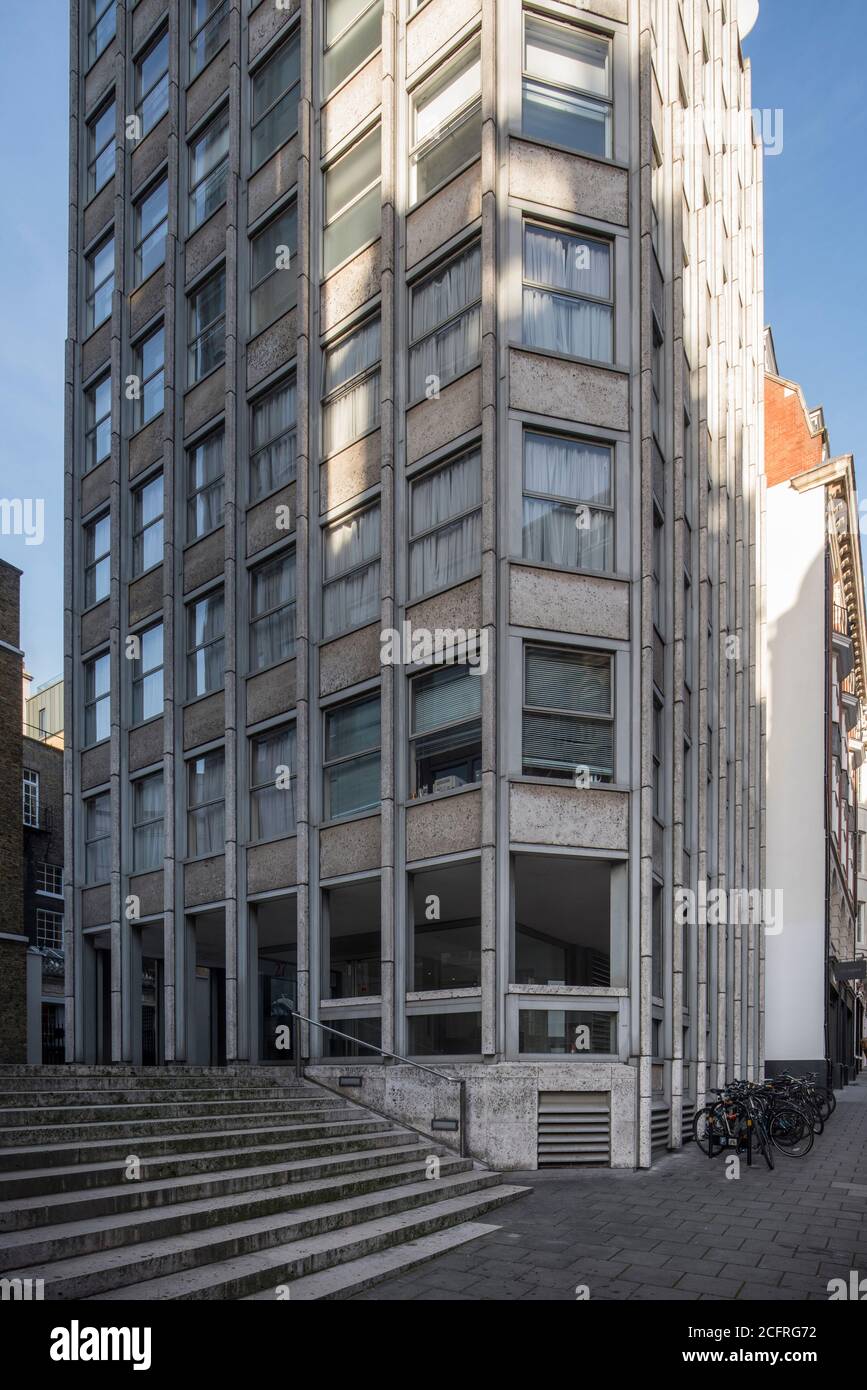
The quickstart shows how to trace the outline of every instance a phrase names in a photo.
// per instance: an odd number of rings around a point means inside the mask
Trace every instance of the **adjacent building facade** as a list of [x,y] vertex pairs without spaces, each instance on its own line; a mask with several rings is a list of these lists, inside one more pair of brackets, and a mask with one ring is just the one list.
[[761,668],[756,646],[763,382],[761,158],[740,42],[757,6],[732,0],[562,0],[140,1],[72,0],[71,282],[67,378],[66,760],[68,1058],[88,1061],[287,1062],[286,1027],[293,1006],[308,1019],[298,1038],[313,1073],[425,1128],[449,1085],[363,1050],[366,1042],[465,1079],[470,1151],[502,1166],[587,1162],[649,1165],[653,1151],[677,1144],[706,1085],[762,1070],[762,937],[743,922],[676,916],[677,901],[760,885],[763,842]]
[[860,782],[864,760],[865,610],[859,511],[852,455],[832,456],[822,408],[808,409],[801,387],[779,374],[770,332],[767,337],[766,412],[766,483],[767,886],[781,898],[780,930],[768,935],[766,950],[766,1050],[768,1070],[814,1071],[836,1087],[852,1079],[859,1067],[864,1005],[853,968],[864,954],[859,859]]

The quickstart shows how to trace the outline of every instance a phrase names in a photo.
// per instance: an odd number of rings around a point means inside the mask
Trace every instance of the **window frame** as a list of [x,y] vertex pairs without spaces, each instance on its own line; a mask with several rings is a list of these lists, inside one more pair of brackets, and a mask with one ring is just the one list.
[[[165,265],[169,207],[168,173],[165,173],[152,182],[144,192],[137,197],[133,205],[133,288],[137,289],[158,270]],[[165,216],[148,232],[142,235],[142,213],[144,205],[163,188],[165,189]],[[143,273],[143,248],[162,230],[162,259],[158,260],[146,274]]]
[[[322,708],[322,764],[323,814],[325,822],[341,822],[357,817],[373,814],[381,804],[382,707],[382,696],[380,687],[334,702]],[[335,815],[332,812],[329,779],[330,770],[369,757],[375,753],[379,755],[380,789],[379,797],[375,803]],[[327,757],[328,737],[328,720],[335,712],[344,710],[354,705],[377,700],[379,711],[379,737],[376,743],[346,755],[331,758]]]
[[[111,457],[112,390],[110,370],[84,389],[84,459],[83,474],[87,474]],[[100,427],[107,420],[109,424],[108,451],[96,458],[97,441]],[[108,387],[108,411],[97,417],[97,394],[100,388],[107,383]],[[92,453],[94,461],[89,461]],[[90,424],[91,413],[94,419]]]
[[[164,321],[141,336],[133,346],[133,362],[139,382],[139,397],[133,400],[133,429],[134,433],[148,425],[164,411],[165,405],[165,326]],[[162,335],[162,356],[160,366],[146,377],[144,373],[144,351],[146,346],[159,335]],[[162,376],[162,389],[160,409],[145,417],[146,387]]]
[[[36,912],[36,949],[63,952],[63,935],[64,913],[53,909],[37,907]],[[50,927],[50,931],[46,931],[46,927]],[[49,935],[53,938],[48,940]]]
[[322,16],[322,84],[323,100],[329,98],[356,74],[382,47],[382,27],[380,22],[379,42],[363,57],[334,82],[330,81],[328,75],[328,57],[337,47],[370,13],[375,8],[383,5],[383,0],[361,0],[361,6],[352,19],[329,42],[328,37],[328,0],[324,0]]
[[[87,168],[86,195],[89,203],[108,183],[115,176],[117,147],[116,136],[116,95],[113,90],[108,98],[102,102],[100,106],[87,122]],[[97,127],[110,110],[115,111],[110,137],[102,146],[96,149]],[[97,168],[100,158],[111,147],[113,154],[110,172],[103,178],[102,182],[97,183]]]
[[[291,26],[291,30],[282,41],[275,45],[249,72],[250,93],[250,174],[257,172],[286,144],[297,134],[299,129],[298,100],[294,103],[295,118],[293,127],[278,144],[265,155],[256,158],[254,144],[256,131],[286,98],[296,89],[300,96],[301,80],[300,23]],[[294,44],[298,49],[298,77],[295,82],[283,90],[259,115],[255,116],[255,87],[258,78],[283,50]]]
[[[88,67],[92,66],[106,49],[116,36],[117,6],[116,0],[106,0],[101,9],[97,14],[98,0],[89,0],[87,43]],[[99,24],[109,11],[113,11],[113,23],[111,32],[100,45],[99,43]]]
[[[111,663],[109,650],[105,650],[85,659],[83,663],[83,699],[82,703],[83,721],[83,748],[92,748],[110,739],[111,701]],[[109,713],[109,731],[100,737],[89,737],[89,713],[93,710],[93,734],[97,735],[98,729],[99,706],[107,702]],[[108,681],[106,689],[100,693],[95,691],[97,666],[105,661],[108,672]],[[89,674],[93,670],[94,692],[91,696],[88,689]]]
[[[536,560],[525,555],[523,501],[527,498],[570,509],[577,515],[578,507],[586,507],[591,513],[600,512],[610,515],[612,522],[611,547],[611,568],[594,569],[586,565],[577,566],[553,565],[558,572],[575,573],[614,574],[617,568],[617,514],[616,443],[543,425],[537,426],[525,420],[521,427],[521,557],[526,563],[545,566],[553,562]],[[600,503],[571,499],[561,495],[541,492],[528,487],[526,479],[526,440],[532,435],[555,439],[607,451],[609,458],[609,503]]]
[[[295,804],[295,791],[297,783],[297,722],[293,719],[258,731],[249,735],[249,844],[271,843],[297,835],[297,820]],[[258,809],[258,793],[276,787],[274,781],[258,782],[254,781],[255,765],[255,754],[254,747],[259,741],[284,735],[290,739],[291,754],[285,765],[290,766],[290,789],[281,788],[290,791],[289,802],[291,814],[291,828],[266,837],[261,834]]]
[[[83,524],[83,553],[83,592],[84,608],[88,609],[105,601],[110,595],[111,517],[110,508],[105,508],[96,516]],[[96,548],[99,527],[104,521],[108,522],[108,536],[107,545],[104,550],[97,552]],[[106,591],[100,594],[96,593],[101,566],[108,572],[108,581]],[[91,545],[94,551],[91,555]]]
[[[410,89],[407,95],[409,103],[407,137],[408,183],[408,204],[410,209],[418,206],[481,158],[481,139],[478,152],[471,158],[460,163],[420,196],[417,191],[417,170],[420,156],[435,148],[445,137],[454,134],[470,119],[477,107],[481,134],[482,102],[481,46],[481,32],[477,31],[462,42],[437,66]],[[471,58],[474,48],[478,51],[480,67],[479,92],[451,113],[445,123],[439,126],[435,134],[430,134],[420,139],[415,136],[419,97],[428,89],[434,89],[450,69],[459,70],[461,60],[465,55]]]
[[[525,289],[530,288],[556,298],[605,307],[610,310],[611,342],[611,359],[601,358],[579,357],[578,360],[613,366],[617,359],[616,239],[596,232],[586,233],[578,226],[558,222],[534,215],[523,215],[521,221],[521,281],[522,289],[521,332],[522,344],[530,351],[549,352],[559,357],[571,359],[576,355],[564,352],[556,347],[528,343],[525,339],[523,298]],[[592,242],[606,247],[608,254],[609,297],[600,297],[587,292],[580,293],[528,278],[526,263],[526,232],[528,227],[536,227],[548,232],[554,232],[573,241]]]
[[[297,479],[297,430],[298,424],[296,375],[294,371],[284,379],[249,401],[249,433],[250,447],[247,478],[247,495],[249,504],[258,503]],[[263,492],[253,487],[255,473],[254,462],[264,453],[290,434],[296,438],[293,450],[293,463],[291,474]],[[294,422],[273,435],[269,436],[257,446],[253,445],[255,433],[254,419],[256,411],[283,391],[292,391],[294,395]]]
[[[134,59],[134,81],[135,113],[141,124],[141,139],[145,138],[160,122],[169,111],[169,90],[170,46],[168,25],[166,25],[148,41]],[[160,46],[166,40],[166,67],[145,91],[143,87],[143,64]],[[145,105],[147,101],[163,82],[165,83],[165,107],[151,123],[145,126]]]
[[[480,439],[460,451],[412,473],[407,479],[407,514],[406,521],[407,573],[407,589],[408,601],[413,603],[466,582],[480,573],[482,565],[482,546],[479,551],[478,562],[468,569],[460,576],[443,585],[415,593],[412,586],[412,559],[413,547],[428,538],[446,530],[476,515],[482,516],[483,499],[481,444]],[[463,510],[434,525],[416,532],[413,528],[413,495],[415,487],[436,474],[453,466],[477,454],[480,486],[480,500],[478,504]]]
[[[160,549],[164,551],[165,481],[163,470],[159,470],[143,482],[131,488],[131,578],[138,578],[161,563],[163,557],[146,566],[138,560],[139,549],[142,561],[144,556],[144,537],[153,527],[160,526]],[[142,502],[145,491],[159,482],[162,501],[161,510],[150,521],[144,522],[142,518]]]
[[[549,643],[528,639],[523,642],[521,680],[521,764],[522,776],[555,784],[574,785],[574,772],[561,776],[548,776],[538,771],[526,772],[527,761],[524,750],[524,721],[527,713],[551,715],[576,721],[589,721],[593,723],[607,724],[611,730],[611,774],[609,778],[592,782],[593,786],[616,786],[617,760],[616,733],[616,693],[615,686],[616,670],[615,651],[600,648]],[[535,651],[565,653],[573,657],[590,656],[607,658],[609,665],[609,713],[605,715],[555,707],[530,705],[527,698],[527,680],[528,656]]]
[[[115,237],[113,229],[109,234],[101,239],[85,256],[85,323],[86,337],[111,320],[116,267],[115,262]],[[96,280],[96,260],[99,254],[110,245],[111,249],[110,271],[98,282]],[[111,282],[108,311],[98,322],[95,317],[96,309],[96,295]]]
[[[225,688],[225,591],[223,585],[218,585],[196,598],[192,598],[185,603],[185,691],[186,703],[204,698]],[[204,652],[219,644],[222,650],[222,662],[223,666],[220,684],[203,690],[192,691],[193,683],[190,678],[191,658],[195,659],[199,651]],[[220,635],[199,643],[195,642],[195,610],[202,605],[219,596],[223,604],[223,623]],[[193,625],[193,635],[192,640],[190,635],[191,621]]]
[[[297,197],[293,196],[276,212],[271,214],[265,223],[249,233],[248,242],[250,260],[249,289],[249,337],[253,338],[264,332],[286,314],[297,308],[297,270],[296,263],[298,252],[298,216]],[[277,244],[290,246],[290,263],[289,267],[279,267],[275,264],[259,279],[255,280],[255,243],[269,232],[283,218],[294,214],[294,245],[288,241]],[[288,275],[292,278],[291,302],[254,327],[254,305],[257,295],[277,275]]]
[[22,766],[22,823],[25,828],[39,829],[41,808],[40,799],[40,776],[38,771]]
[[[322,393],[320,399],[320,458],[324,460],[340,452],[381,427],[381,396],[379,412],[374,422],[361,433],[343,440],[336,449],[326,447],[326,415],[331,405],[377,375],[381,382],[382,364],[382,334],[381,317],[378,311],[353,325],[351,329],[323,345],[322,352]],[[379,325],[379,356],[331,389],[327,390],[328,358],[335,350],[375,322]]]
[[[229,107],[227,103],[211,116],[187,142],[187,160],[188,180],[187,203],[187,234],[191,234],[205,224],[226,203],[228,194],[228,156]],[[203,174],[195,178],[194,169],[197,148],[201,142],[218,131],[227,131],[227,148],[221,159]],[[195,194],[212,179],[216,183],[218,174],[224,175],[226,182],[222,198],[207,212],[200,217],[195,209]]]
[[[521,22],[521,134],[531,140],[540,141],[540,137],[524,131],[524,107],[526,86],[529,81],[543,87],[548,92],[564,92],[578,96],[583,102],[605,108],[605,151],[603,155],[575,146],[560,146],[558,142],[543,141],[543,143],[566,149],[593,159],[613,160],[615,147],[614,56],[614,44],[612,35],[589,25],[554,15],[523,8]],[[606,44],[608,51],[606,70],[608,82],[608,94],[605,98],[596,93],[560,82],[556,83],[545,77],[529,73],[526,67],[526,30],[528,20],[559,31],[577,31]]]
[[[130,779],[131,795],[131,811],[130,815],[132,872],[136,874],[152,872],[160,867],[160,862],[143,864],[139,862],[137,831],[159,824],[165,829],[165,779],[163,769],[158,769]],[[161,815],[144,819],[138,818],[138,801],[139,789],[143,784],[157,779],[161,782],[163,794],[163,810]]]
[[[225,782],[226,764],[225,747],[221,744],[185,759],[186,859],[211,858],[225,853]],[[219,805],[223,807],[223,823],[222,846],[216,850],[211,849],[203,851],[198,848],[192,849],[193,839],[192,828],[197,822],[194,818],[195,813]],[[193,770],[197,762],[203,762],[219,754],[223,771],[223,786],[222,795],[198,802],[192,801],[192,789],[194,782]]]
[[[254,600],[255,578],[260,571],[290,562],[293,573],[293,585],[297,586],[297,565],[296,547],[294,543],[273,555],[250,566],[248,571],[249,581],[249,627],[248,670],[249,674],[258,673],[291,660],[295,655],[297,644],[297,587],[295,599],[278,603],[259,613],[254,611]],[[290,653],[264,665],[256,664],[254,654],[254,635],[259,625],[285,610],[293,609],[293,628],[295,632]]]
[[[377,119],[374,123],[355,138],[349,146],[323,163],[321,171],[322,194],[321,278],[324,280],[381,238],[382,130],[381,120]],[[351,158],[365,140],[375,134],[379,137],[380,147],[379,171],[377,176],[356,193],[331,216],[327,217],[327,186],[329,175],[346,160]],[[380,218],[379,229],[371,236],[361,242],[332,265],[328,260],[328,233],[378,185],[380,189]]]
[[[109,791],[105,790],[83,798],[84,810],[84,875],[85,887],[110,882],[111,870],[111,796]],[[89,834],[92,808],[102,801],[108,802],[109,829],[107,833],[94,836]],[[108,871],[104,877],[93,876],[93,868],[91,860],[91,847],[108,843]]]
[[[435,797],[449,795],[469,788],[476,789],[481,787],[482,741],[483,710],[481,699],[481,679],[467,662],[458,660],[410,671],[408,678],[407,735],[409,752],[408,759],[408,799],[413,800],[427,800]],[[472,725],[478,725],[479,735],[479,775],[477,779],[467,781],[457,788],[426,791],[420,794],[419,787],[416,747],[419,741],[433,734],[440,734],[468,728]],[[437,672],[460,666],[465,667],[465,679],[477,681],[479,692],[479,708],[477,714],[450,720],[422,731],[417,731],[415,725],[415,683]]]
[[[224,262],[188,291],[186,295],[187,311],[187,384],[189,389],[223,366],[226,358],[225,331],[226,313],[226,266]],[[201,327],[197,333],[193,335],[193,304],[207,287],[222,278],[222,311]],[[194,364],[197,360],[198,353],[201,343],[221,323],[223,328],[222,353],[218,361],[200,374],[196,374]]]
[[[160,679],[161,698],[164,687],[165,653],[165,642],[164,623],[162,619],[138,630],[135,635],[140,639],[142,655],[131,663],[131,683],[130,694],[131,726],[136,727],[162,715],[162,697],[160,701],[160,708],[153,714],[144,714],[144,685],[147,678],[159,671]],[[144,638],[159,629],[161,634],[160,641],[161,660],[159,664],[144,668]],[[142,690],[140,712],[137,711],[137,690]]]
[[[55,898],[63,898],[63,866],[47,861],[41,861],[36,864],[36,892]],[[55,887],[48,887],[49,883],[54,883]],[[49,869],[55,872],[49,874]]]
[[[208,431],[186,446],[185,452],[185,544],[193,544],[223,527],[225,522],[225,427],[221,424]],[[218,439],[220,440],[220,453],[221,469],[218,476],[199,485],[195,485],[194,473],[199,452]],[[198,517],[198,497],[217,493],[221,496],[220,518],[215,525],[203,530],[197,530],[198,522],[192,523],[191,516]]]
[[381,538],[382,512],[381,494],[365,503],[322,525],[321,529],[322,541],[321,598],[322,628],[323,640],[330,641],[351,631],[368,626],[376,620],[374,616],[345,629],[341,629],[325,634],[325,596],[328,589],[335,585],[344,583],[350,576],[360,574],[375,565],[381,565],[381,552],[370,559],[362,561],[326,580],[327,548],[326,537],[330,531],[337,527],[345,525],[354,518],[375,509],[379,510],[380,542]]
[[[479,347],[477,359],[464,367],[454,376],[444,380],[437,372],[440,390],[480,366],[481,360],[482,251],[480,238],[476,236],[441,260],[433,267],[411,281],[408,285],[408,358],[407,369],[408,373],[407,408],[425,399],[425,395],[416,396],[412,395],[412,361],[414,351],[429,340],[434,339],[448,326],[456,324],[477,309],[479,320]],[[413,311],[416,292],[452,264],[476,250],[479,256],[479,293],[477,298],[467,303],[456,312],[437,322],[434,327],[413,337]]]
[[[217,7],[196,27],[194,8],[197,0],[189,0],[188,83],[192,83],[218,54],[229,40],[228,33],[228,25],[229,7],[228,0],[219,0]],[[195,43],[216,20],[218,29],[221,24],[225,24],[226,33],[211,56],[194,65]]]

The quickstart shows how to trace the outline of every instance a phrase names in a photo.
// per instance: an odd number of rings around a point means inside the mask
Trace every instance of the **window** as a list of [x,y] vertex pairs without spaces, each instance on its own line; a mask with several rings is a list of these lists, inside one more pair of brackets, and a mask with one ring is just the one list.
[[190,0],[190,22],[189,71],[190,81],[198,75],[228,40],[228,0]]
[[88,152],[87,197],[92,198],[113,176],[115,171],[116,153],[115,135],[116,131],[116,105],[113,98],[88,124]]
[[[342,1011],[334,1017],[324,1014],[322,1018],[330,1018],[331,1025],[355,1041],[327,1032],[322,1035],[322,1053],[324,1058],[371,1057],[371,1048],[379,1048],[381,1044],[381,1019],[373,1016],[347,1016]],[[365,1047],[365,1043],[371,1046]]]
[[224,823],[225,817],[224,791],[225,757],[222,748],[193,759],[187,764],[188,774],[188,853],[190,857],[222,853],[225,843]]
[[612,1011],[600,1011],[527,1008],[519,1010],[519,1052],[523,1054],[576,1055],[610,1054],[616,1052],[616,1013]]
[[86,608],[109,597],[110,585],[110,561],[111,535],[110,514],[106,513],[84,527],[85,568],[84,573],[84,601]]
[[415,599],[439,589],[453,585],[479,570],[481,562],[481,456],[478,447],[463,455],[412,480],[409,495],[410,533],[409,561],[411,598]]
[[45,738],[47,734],[47,711],[44,706],[38,710],[38,731],[40,738]]
[[165,258],[168,210],[168,180],[164,179],[135,205],[134,285],[139,285],[164,263]]
[[625,984],[616,968],[612,973],[612,906],[621,887],[625,890],[626,868],[600,860],[567,856],[516,854],[513,859],[514,980],[518,985],[596,987]]
[[296,734],[294,726],[270,731],[251,739],[251,839],[259,841],[294,835],[296,831],[294,788],[296,772]]
[[[381,992],[381,887],[379,878],[362,880],[323,890],[322,955],[322,998],[327,999],[359,998],[366,996],[379,996]],[[334,1024],[342,1031],[342,1021]]]
[[109,792],[105,792],[85,800],[85,881],[88,885],[108,881],[110,877],[111,857],[111,801]]
[[857,940],[859,945],[863,945],[867,939],[867,904],[862,902],[858,905],[857,928]]
[[137,61],[135,68],[135,89],[136,111],[141,123],[141,136],[145,135],[156,126],[168,109],[169,97],[168,69],[169,63],[169,39],[167,30],[151,44]]
[[225,268],[221,267],[189,296],[189,327],[188,376],[190,386],[198,381],[221,364],[225,357]]
[[162,623],[158,623],[140,632],[140,656],[133,661],[132,680],[132,722],[136,724],[162,714],[164,706],[163,683],[164,639]]
[[324,350],[324,382],[322,412],[323,454],[327,456],[338,451],[380,422],[380,389],[381,363],[380,321],[377,317]]
[[250,631],[250,670],[255,671],[289,659],[295,652],[295,587],[296,557],[293,549],[267,561],[251,570]]
[[224,433],[221,427],[187,451],[187,541],[193,541],[224,524]]
[[63,870],[62,865],[57,865],[46,862],[36,865],[36,891],[57,896],[63,896]]
[[651,415],[652,433],[661,449],[663,448],[662,427],[662,404],[664,373],[663,351],[664,337],[654,314],[652,328],[651,379]]
[[114,37],[116,32],[116,0],[88,0],[88,62],[92,64],[105,49]]
[[455,862],[444,867],[417,872],[410,875],[413,929],[410,986],[413,991],[444,990],[479,987],[481,983],[481,872],[478,860]]
[[133,862],[133,871],[137,873],[153,870],[162,866],[165,854],[163,817],[164,813],[164,780],[162,771],[135,780],[132,784]]
[[374,620],[380,614],[380,507],[378,503],[364,511],[358,512],[326,528],[324,534],[323,634],[327,638]]
[[86,331],[90,333],[110,317],[114,287],[114,238],[111,237],[86,258]]
[[434,396],[444,386],[480,362],[481,336],[481,248],[477,242],[410,288],[410,402],[422,399],[434,388]]
[[63,951],[63,913],[39,908],[36,911],[36,948]]
[[420,85],[411,95],[410,201],[415,204],[481,154],[481,77],[480,42],[477,38],[432,77]]
[[298,102],[300,86],[299,36],[297,29],[295,34],[272,55],[252,76],[251,84],[252,90],[251,172],[255,172],[270,156],[296,133],[298,126]]
[[133,491],[132,576],[137,577],[163,560],[163,530],[164,486],[163,475],[160,473]]
[[652,888],[651,946],[652,950],[651,972],[652,984],[652,996],[662,1002],[664,990],[663,888],[661,884],[654,882]]
[[655,501],[653,507],[652,552],[652,614],[654,626],[661,636],[664,632],[664,612],[663,589],[664,565],[664,518]]
[[591,783],[610,782],[613,777],[613,722],[612,657],[608,654],[575,649],[527,646],[525,650],[523,734],[523,771],[525,775],[572,781],[578,769],[587,769]]
[[654,695],[652,714],[652,811],[657,820],[664,821],[665,815],[665,794],[662,773],[664,749],[663,706],[659,698]]
[[110,656],[107,652],[85,662],[84,667],[85,682],[84,701],[85,731],[85,746],[90,746],[110,737]]
[[199,600],[187,605],[187,699],[193,699],[222,688],[224,676],[224,595],[222,589],[218,589]]
[[199,136],[189,144],[189,195],[188,220],[190,232],[201,226],[227,199],[229,130],[229,112],[227,106],[211,120]]
[[255,501],[293,480],[296,475],[296,383],[294,377],[251,404],[251,426],[252,448],[250,464],[250,500]]
[[569,568],[611,571],[615,568],[612,448],[580,440],[526,430],[523,439],[523,557],[529,560]]
[[111,442],[112,407],[111,402],[111,379],[108,375],[85,391],[85,448],[84,471],[89,471],[111,455]]
[[445,1013],[437,1014],[412,1012],[408,1016],[409,1038],[409,1053],[414,1056],[475,1055],[481,1054],[481,1013],[477,1010],[458,1009]]
[[381,131],[378,125],[324,172],[324,274],[328,273],[381,233],[380,185],[381,173]]
[[323,762],[326,818],[334,818],[376,808],[380,802],[380,697],[378,693],[327,709],[324,718],[325,753]]
[[610,157],[612,152],[611,40],[570,25],[551,22],[529,13],[524,14],[523,104],[522,122],[524,134],[548,143],[559,144],[599,157]]
[[22,808],[23,826],[31,828],[39,828],[40,795],[39,776],[38,772],[24,768],[22,775]]
[[331,92],[381,46],[383,4],[381,0],[325,0],[325,51],[324,66],[325,94]]
[[294,202],[251,238],[250,333],[257,334],[295,306],[297,297],[297,279],[295,265],[297,246],[297,206]]
[[609,243],[526,221],[524,228],[523,334],[526,345],[603,362],[613,362],[613,310],[611,280],[611,247]]
[[417,795],[433,794],[481,781],[481,680],[468,666],[453,664],[412,677],[410,694],[411,724],[410,730],[412,781],[411,792]]
[[134,428],[138,429],[162,412],[164,405],[164,328],[161,326],[140,342],[134,350],[136,373],[139,379],[139,397],[134,403]]

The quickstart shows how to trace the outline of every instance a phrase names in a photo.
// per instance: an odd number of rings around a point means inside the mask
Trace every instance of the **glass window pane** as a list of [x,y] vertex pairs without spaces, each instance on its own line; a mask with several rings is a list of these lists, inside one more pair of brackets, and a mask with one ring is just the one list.
[[375,878],[324,890],[322,941],[323,955],[322,998],[340,999],[379,995],[381,991],[381,945],[380,880]]
[[361,9],[366,1],[351,0],[351,4],[342,3],[334,6],[335,18],[332,18],[331,7],[327,9],[326,24],[328,49],[325,54],[325,93],[333,91],[344,79],[364,62],[381,44],[383,3],[379,0],[349,29],[335,43],[330,35],[338,34],[346,25],[335,21],[337,11],[347,14],[351,8],[356,12]]
[[514,864],[515,983],[522,984],[608,987],[621,981],[611,980],[611,865],[603,861],[543,855],[515,855]]
[[608,40],[572,26],[553,24],[527,14],[524,20],[525,30],[524,68],[526,72],[547,82],[573,88],[599,96],[608,96],[610,89],[609,66],[610,45]]
[[380,698],[378,694],[367,699],[326,711],[325,728],[326,750],[326,760],[348,757],[361,751],[379,747],[380,736]]
[[377,126],[325,172],[325,222],[330,222],[350,202],[381,176],[381,128]]
[[533,1054],[562,1055],[579,1055],[608,1054],[616,1052],[616,1014],[612,1012],[565,1010],[521,1009],[519,1013],[519,1052]]
[[453,1055],[475,1056],[481,1054],[481,1013],[471,1011],[458,1011],[441,1014],[421,1014],[413,1013],[408,1016],[410,1054],[417,1057],[427,1056],[431,1057]]

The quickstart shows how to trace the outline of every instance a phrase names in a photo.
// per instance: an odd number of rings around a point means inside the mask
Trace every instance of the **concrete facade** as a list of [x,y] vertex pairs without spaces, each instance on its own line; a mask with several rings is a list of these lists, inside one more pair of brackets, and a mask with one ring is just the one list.
[[[312,1020],[465,1079],[472,1151],[504,1166],[535,1167],[554,1096],[570,1135],[563,1160],[649,1166],[653,1150],[677,1146],[706,1085],[762,1071],[762,939],[742,925],[675,921],[677,890],[756,888],[763,882],[762,691],[754,625],[761,568],[762,374],[761,149],[753,135],[736,5],[703,0],[592,0],[585,4],[382,0],[381,44],[323,32],[328,5],[229,2],[202,69],[190,77],[189,7],[174,0],[117,5],[117,34],[92,57],[84,6],[73,0],[70,326],[67,358],[66,799],[68,1059],[77,1061],[280,1062],[285,999]],[[409,620],[415,632],[478,631],[486,662],[443,715],[430,653],[383,665],[380,638]],[[366,1100],[424,1127],[445,1105],[415,1073],[349,1044]],[[225,194],[195,228],[198,138],[226,109]],[[263,396],[291,384],[295,410],[258,489]],[[146,197],[168,178],[164,260],[138,285]],[[277,626],[257,648],[261,565],[295,557]],[[573,114],[569,126],[543,129],[552,75],[576,50],[593,56],[558,96]],[[115,172],[93,193],[96,124],[115,93]],[[88,547],[105,515],[111,532],[107,589],[87,602]],[[162,537],[152,565],[140,565],[146,486],[161,477]],[[148,638],[162,624],[158,709],[136,718]],[[197,496],[198,448],[222,429],[222,495]],[[300,1044],[315,1073],[340,1084],[333,1035],[306,1026]],[[147,343],[164,329],[163,409],[146,419]],[[110,449],[97,459],[89,445],[98,387],[110,373]],[[91,328],[100,250],[114,236],[109,317]],[[168,75],[150,104],[141,84],[154,72],[166,24]],[[160,824],[140,818],[159,773],[165,797]],[[194,341],[197,310],[216,313],[210,339]],[[568,539],[590,524],[608,539],[594,549]],[[222,322],[206,289],[226,269]],[[107,669],[110,689],[97,710],[93,691]],[[126,117],[163,111],[146,131]],[[266,287],[271,263],[292,287]]]

